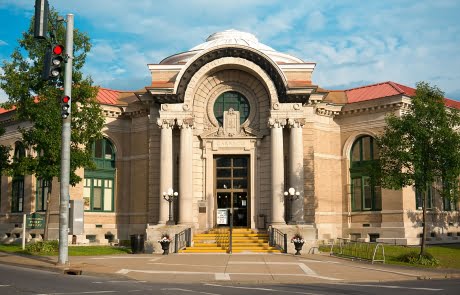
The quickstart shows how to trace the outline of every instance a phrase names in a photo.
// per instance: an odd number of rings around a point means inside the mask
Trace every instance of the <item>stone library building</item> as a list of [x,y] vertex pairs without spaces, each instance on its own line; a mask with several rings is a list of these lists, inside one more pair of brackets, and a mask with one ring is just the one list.
[[[210,35],[204,42],[187,51],[166,57],[157,64],[148,64],[152,83],[137,91],[122,91],[100,88],[97,97],[105,116],[104,137],[93,144],[92,149],[96,170],[82,169],[77,172],[84,180],[70,190],[70,199],[83,203],[83,233],[69,237],[69,241],[78,244],[106,244],[129,240],[131,235],[141,235],[153,251],[158,251],[158,239],[166,232],[172,237],[186,229],[191,229],[191,249],[200,243],[201,235],[210,232],[224,232],[231,224],[237,231],[260,234],[274,229],[291,237],[299,232],[306,241],[307,249],[336,238],[416,246],[421,240],[421,197],[411,186],[400,190],[389,190],[373,185],[372,177],[361,167],[378,159],[379,152],[374,139],[385,128],[385,116],[391,113],[400,116],[409,108],[415,89],[391,81],[342,90],[328,90],[314,83],[313,74],[316,64],[276,50],[262,43],[251,33],[228,30]],[[43,215],[48,211],[48,234],[50,239],[57,239],[59,230],[59,181],[54,179],[51,202],[45,202],[49,184],[33,175],[8,176],[3,174],[0,179],[0,243],[21,238],[23,214],[37,213]],[[458,203],[445,200],[433,188],[428,197],[428,243],[455,242],[460,234]],[[0,144],[11,146],[12,159],[34,152],[23,148],[18,126],[31,126],[14,120],[14,110],[0,110],[0,122],[7,131],[0,139]],[[44,229],[27,229],[26,239],[43,239]],[[446,98],[446,108],[460,108],[460,103]]]

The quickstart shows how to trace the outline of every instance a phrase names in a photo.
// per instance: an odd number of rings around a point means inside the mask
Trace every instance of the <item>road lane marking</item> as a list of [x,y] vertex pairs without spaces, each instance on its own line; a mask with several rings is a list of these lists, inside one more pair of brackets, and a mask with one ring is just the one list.
[[119,293],[119,291],[88,291],[84,292],[76,292],[58,293],[44,293],[34,294],[37,295],[61,295],[84,294],[96,294],[113,293]]
[[198,291],[186,289],[176,288],[163,288],[162,291],[175,291],[190,292],[202,294],[213,295],[221,295],[221,294]]
[[124,280],[116,281],[110,280],[112,281],[99,281],[91,282],[96,284],[111,283],[146,283],[147,281],[128,280]]
[[[146,259],[149,257],[129,257],[123,256],[119,257],[115,256],[105,256],[101,257],[92,257],[88,259],[96,260],[113,259]],[[162,258],[152,258],[156,260],[160,259]]]
[[403,286],[387,285],[382,285],[362,284],[355,284],[343,283],[339,283],[334,285],[345,285],[350,286],[367,287],[383,288],[394,289],[404,289],[415,290],[434,291],[443,291],[444,289],[429,288],[417,287],[407,287]]
[[0,287],[8,287],[12,285],[10,285],[0,285]]
[[242,289],[250,290],[265,291],[270,291],[280,293],[300,294],[309,295],[323,295],[325,294],[307,292],[295,291],[291,291],[279,289],[263,288],[252,287],[232,286],[223,285],[211,284],[205,284],[203,285],[209,286],[225,288]]
[[207,265],[203,265],[187,264],[177,264],[167,263],[163,263],[159,262],[157,263],[153,262],[155,263],[148,263],[146,264],[153,265],[166,265],[183,266],[188,266],[205,267],[216,267],[225,268],[226,266]]
[[230,280],[230,277],[228,273],[215,273],[215,279],[218,280]]
[[[136,272],[154,274],[164,274],[187,275],[212,275],[216,277],[217,272],[199,272],[177,271],[173,271],[151,270],[140,270],[126,269],[122,269],[116,272],[118,274],[127,274],[131,272]],[[309,277],[318,278],[326,280],[337,281],[341,281],[342,279],[333,278],[331,277],[327,277],[316,275],[293,273],[276,274],[278,273],[239,273],[227,272],[223,274],[229,275],[233,275],[256,276],[286,276]]]

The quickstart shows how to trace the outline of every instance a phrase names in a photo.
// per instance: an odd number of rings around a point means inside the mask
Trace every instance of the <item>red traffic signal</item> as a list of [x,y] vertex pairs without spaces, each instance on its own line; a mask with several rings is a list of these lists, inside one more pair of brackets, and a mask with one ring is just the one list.
[[55,45],[53,48],[53,54],[57,55],[61,55],[63,53],[64,49],[65,48],[61,45]]
[[43,80],[47,80],[57,78],[60,74],[62,72],[62,68],[64,63],[64,56],[63,58],[64,50],[64,45],[56,44],[49,48],[46,52],[45,56],[44,67],[42,75]]
[[61,102],[61,116],[64,120],[65,119],[70,115],[70,100],[71,100],[70,96],[65,95],[65,96],[62,97]]

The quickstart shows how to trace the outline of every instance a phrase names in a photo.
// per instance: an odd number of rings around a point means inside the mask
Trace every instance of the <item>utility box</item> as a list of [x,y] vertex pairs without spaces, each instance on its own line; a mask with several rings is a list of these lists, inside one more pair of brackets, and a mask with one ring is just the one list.
[[72,235],[82,235],[84,232],[84,213],[83,200],[70,200],[69,217],[69,234]]

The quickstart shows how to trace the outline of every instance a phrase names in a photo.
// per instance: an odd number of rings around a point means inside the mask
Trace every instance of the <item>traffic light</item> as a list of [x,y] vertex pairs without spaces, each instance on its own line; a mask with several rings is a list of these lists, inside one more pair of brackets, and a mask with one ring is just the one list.
[[54,79],[58,77],[62,71],[62,69],[64,62],[63,54],[64,52],[64,46],[57,44],[47,49],[45,55],[44,66],[42,74],[42,79],[45,80]]
[[35,8],[34,29],[34,38],[41,39],[46,39],[46,37],[48,25],[49,5],[48,0],[36,0],[35,3]]
[[71,100],[70,96],[65,95],[65,96],[62,97],[61,102],[61,117],[64,119],[66,119],[69,115],[70,114]]

